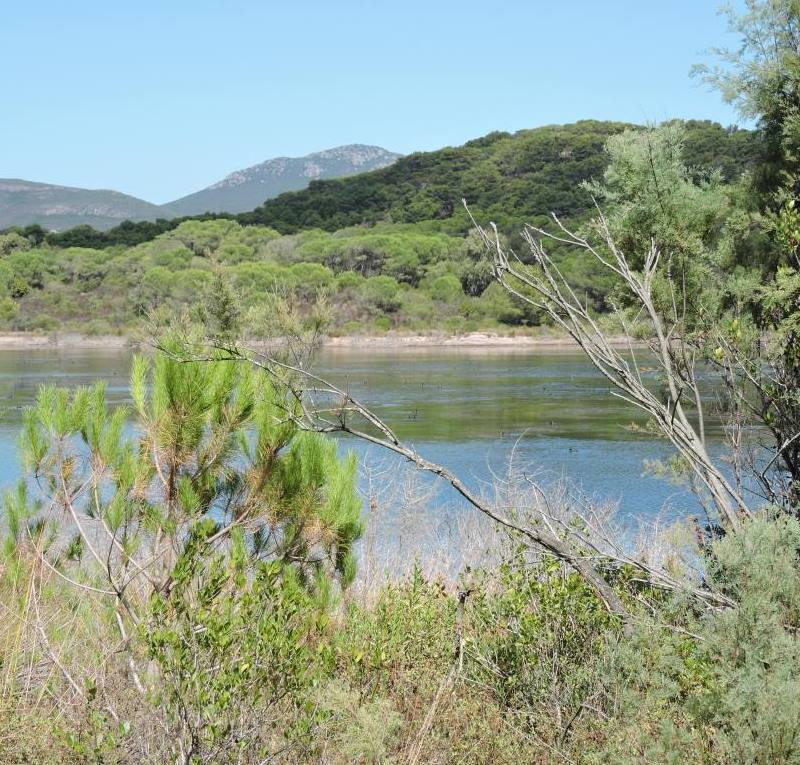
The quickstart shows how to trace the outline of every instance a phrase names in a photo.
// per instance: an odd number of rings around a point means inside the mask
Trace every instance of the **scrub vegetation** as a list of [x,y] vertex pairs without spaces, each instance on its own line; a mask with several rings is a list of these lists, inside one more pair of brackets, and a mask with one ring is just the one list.
[[[505,196],[505,220],[474,198],[461,233],[438,226],[434,208],[352,229],[354,201],[337,218],[325,195],[374,180],[329,181],[268,203],[253,216],[273,214],[274,231],[231,219],[184,222],[127,248],[55,244],[23,231],[4,235],[8,322],[25,318],[28,304],[97,280],[98,297],[113,283],[120,310],[147,317],[159,331],[155,353],[133,363],[130,410],[108,406],[102,386],[70,391],[46,387],[26,416],[19,446],[26,476],[5,494],[0,583],[0,750],[8,763],[588,763],[800,764],[800,642],[800,282],[798,6],[793,0],[750,0],[744,15],[730,17],[743,46],[700,74],[756,121],[747,167],[698,167],[691,158],[690,126],[672,122],[650,130],[620,127],[603,136],[605,164],[570,183],[599,207],[559,210],[550,221]],[[703,512],[634,541],[622,536],[611,514],[568,487],[543,487],[513,465],[491,492],[477,493],[445,467],[420,455],[359,400],[312,373],[313,353],[337,305],[372,311],[371,321],[409,315],[411,300],[437,307],[493,299],[531,323],[547,323],[571,335],[615,391],[648,415],[650,432],[671,444],[674,457],[652,469],[694,490]],[[414,521],[407,490],[394,493],[388,471],[358,489],[356,463],[333,435],[365,439],[452,486],[463,498],[462,524],[446,549],[421,543],[400,547],[386,517]],[[706,448],[702,375],[717,375],[729,446],[723,462]],[[608,325],[647,340],[662,386],[645,386],[636,350],[609,342]],[[292,216],[306,204],[319,211],[314,230],[293,231]],[[283,342],[258,353],[245,341],[259,333]],[[47,263],[73,268],[73,282],[61,282]],[[413,156],[365,179],[401,173]],[[519,214],[532,216],[517,234],[504,230]],[[440,508],[424,506],[418,537]],[[488,144],[511,147],[518,137],[496,136]]]
[[[205,301],[221,278],[238,294],[244,334],[252,339],[265,336],[274,297],[290,298],[299,311],[310,311],[323,295],[330,309],[331,334],[440,331],[458,333],[482,329],[511,332],[548,322],[541,313],[510,299],[493,281],[491,270],[461,199],[466,199],[474,216],[497,223],[510,246],[520,249],[522,224],[545,225],[552,211],[577,226],[592,219],[592,183],[599,183],[614,157],[613,137],[638,135],[643,129],[622,124],[585,121],[577,124],[486,136],[460,147],[407,156],[388,168],[345,179],[313,182],[307,190],[283,195],[246,214],[144,223],[126,223],[105,233],[84,226],[49,235],[36,225],[0,234],[0,330],[75,331],[97,334],[131,333],[141,328],[152,313],[187,310]],[[713,183],[717,210],[698,213],[710,217],[698,222],[712,236],[725,219],[744,173],[754,166],[759,137],[751,131],[723,128],[711,122],[690,122],[667,125],[676,159],[685,167],[686,194]],[[614,279],[593,263],[564,248],[559,260],[575,287],[600,315],[607,313]]]

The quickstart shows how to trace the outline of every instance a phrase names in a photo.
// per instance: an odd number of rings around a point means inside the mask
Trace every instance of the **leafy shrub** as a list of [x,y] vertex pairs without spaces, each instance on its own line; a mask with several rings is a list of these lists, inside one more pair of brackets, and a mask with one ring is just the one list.
[[512,299],[498,283],[493,282],[484,292],[481,297],[481,305],[486,315],[503,324],[516,325],[521,324],[525,317],[525,313],[522,307]]
[[683,613],[682,631],[672,631],[657,623],[643,626],[633,644],[620,647],[608,672],[612,690],[621,704],[608,729],[607,756],[621,763],[706,761],[734,765],[749,763],[800,763],[800,745],[797,722],[800,717],[800,681],[795,670],[800,660],[800,643],[797,636],[800,613],[800,521],[786,516],[772,520],[764,516],[748,521],[742,529],[717,541],[707,562],[713,585],[733,599],[734,606],[699,619],[678,604],[671,619]]
[[461,286],[464,293],[471,296],[476,297],[481,296],[492,283],[494,278],[491,264],[487,259],[479,262],[471,264],[465,268],[461,275]]
[[314,263],[298,263],[290,268],[293,282],[296,286],[299,295],[306,298],[314,297],[319,291],[330,286],[333,282],[333,272],[328,268],[322,265]]
[[432,299],[444,302],[452,302],[464,296],[460,281],[456,276],[449,274],[436,278],[427,289]]
[[352,271],[345,271],[338,275],[335,279],[337,290],[341,291],[355,289],[359,289],[362,285],[365,278],[359,273]]
[[375,318],[373,324],[377,330],[383,332],[387,331],[391,329],[392,323],[391,319],[387,316],[383,315]]
[[53,317],[46,314],[41,314],[33,319],[28,326],[31,330],[38,331],[43,331],[47,332],[55,330],[59,327],[59,321]]
[[365,280],[362,291],[366,299],[378,309],[386,313],[392,313],[400,307],[401,303],[397,296],[400,289],[399,283],[393,278],[389,276],[374,276]]
[[317,637],[324,625],[325,607],[316,603],[292,569],[275,562],[258,564],[252,574],[248,572],[245,546],[241,538],[233,555],[206,561],[202,545],[215,528],[200,525],[175,566],[174,584],[168,598],[156,593],[142,635],[150,658],[159,667],[161,679],[152,701],[163,707],[187,761],[237,762],[246,749],[249,757],[267,758],[284,748],[293,723],[300,727],[307,715],[305,698],[324,670],[324,653],[316,650]]
[[2,297],[0,300],[0,321],[11,321],[17,314],[19,309],[17,303],[9,297]]

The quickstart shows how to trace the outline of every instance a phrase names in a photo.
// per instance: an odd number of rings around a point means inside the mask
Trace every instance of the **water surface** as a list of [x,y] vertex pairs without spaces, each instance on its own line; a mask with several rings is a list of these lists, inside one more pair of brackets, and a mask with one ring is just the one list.
[[[544,481],[567,477],[596,498],[618,501],[622,516],[652,515],[666,509],[671,514],[697,511],[692,496],[661,480],[643,475],[643,461],[671,455],[670,446],[631,427],[644,421],[637,409],[612,395],[608,383],[579,352],[542,349],[516,351],[447,348],[387,350],[335,349],[320,354],[316,371],[348,389],[376,412],[421,454],[458,472],[474,487],[490,482],[494,473],[503,473],[513,449],[516,462]],[[7,485],[19,476],[16,447],[23,407],[32,403],[39,386],[46,383],[71,386],[106,380],[110,403],[127,401],[131,353],[116,349],[0,350],[0,483]],[[349,438],[344,446],[355,449],[368,460],[378,460],[380,451]],[[708,427],[713,452],[722,449],[722,430],[712,421]]]

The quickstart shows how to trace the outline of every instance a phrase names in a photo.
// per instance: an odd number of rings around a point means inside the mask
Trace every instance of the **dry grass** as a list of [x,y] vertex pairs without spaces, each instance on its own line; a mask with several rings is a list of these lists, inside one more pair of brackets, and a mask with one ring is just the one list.
[[[476,570],[492,571],[518,541],[464,504],[445,501],[437,485],[412,468],[399,470],[396,459],[364,464],[364,498],[369,521],[359,548],[359,573],[332,625],[339,650],[338,669],[319,709],[325,711],[310,741],[276,746],[275,763],[324,762],[463,763],[568,762],[549,735],[533,735],[514,710],[505,709],[490,684],[463,670],[464,659],[453,658],[457,595]],[[123,645],[100,595],[75,589],[52,571],[37,565],[19,574],[7,568],[0,572],[0,739],[1,763],[161,763],[174,760],[165,710],[136,692],[125,659],[132,646]],[[561,480],[544,487],[512,463],[507,471],[484,488],[485,495],[507,515],[559,527],[583,523],[588,548],[647,558],[652,565],[668,568],[685,559],[682,548],[686,540],[653,523],[620,542],[612,504],[596,504]],[[385,608],[389,591],[389,608],[410,638],[405,646],[388,649],[387,667],[367,667],[357,655],[359,625],[353,618],[375,619],[376,609]],[[413,611],[402,617],[404,585],[416,571],[426,583],[422,599],[428,623]],[[467,643],[479,643],[486,625],[476,622],[465,625]],[[228,761],[240,765],[261,765],[244,751]],[[264,735],[281,738],[280,721]],[[489,661],[473,650],[466,661]],[[496,578],[484,577],[481,586],[496,587]],[[530,563],[535,563],[540,553],[530,550]],[[480,672],[498,672],[487,664]],[[358,755],[359,747],[375,756]]]

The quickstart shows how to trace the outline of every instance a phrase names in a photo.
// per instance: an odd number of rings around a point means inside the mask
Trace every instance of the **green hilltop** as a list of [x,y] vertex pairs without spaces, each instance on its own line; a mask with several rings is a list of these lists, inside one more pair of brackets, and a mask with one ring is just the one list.
[[[349,226],[380,222],[413,223],[435,220],[442,229],[455,233],[465,233],[470,225],[460,206],[463,197],[481,219],[491,219],[504,227],[532,221],[553,213],[566,218],[582,214],[592,205],[589,194],[581,188],[581,182],[601,176],[607,162],[604,145],[608,137],[634,125],[588,120],[575,123],[519,131],[514,134],[495,132],[457,147],[410,154],[387,168],[348,178],[312,182],[305,190],[272,198],[251,213],[239,216],[240,223],[268,225],[285,234],[316,227],[331,231]],[[686,127],[685,159],[687,164],[706,170],[719,169],[728,181],[736,177],[753,162],[757,146],[753,134],[744,130],[726,129],[710,121],[688,121]]]
[[[355,225],[369,225],[381,222],[426,223],[438,230],[463,235],[471,226],[460,202],[463,197],[481,219],[492,219],[512,234],[522,223],[541,221],[552,213],[568,217],[582,215],[592,206],[589,194],[580,187],[581,182],[601,176],[608,160],[603,147],[609,136],[637,126],[618,122],[586,120],[571,124],[541,127],[510,133],[494,132],[460,146],[410,154],[384,168],[345,178],[312,181],[305,190],[283,193],[247,213],[194,215],[197,220],[223,216],[245,225],[265,225],[285,234],[316,228],[331,231]],[[705,171],[719,169],[727,180],[732,180],[752,164],[758,151],[756,135],[750,131],[723,127],[711,121],[685,121],[686,137],[684,156],[689,165]],[[103,233],[86,226],[47,236],[53,245],[102,247],[139,244],[177,226],[185,217],[153,222],[125,223]]]
[[[517,248],[523,223],[546,224],[551,211],[580,227],[594,208],[584,182],[601,179],[609,160],[605,142],[632,126],[615,122],[583,121],[575,124],[543,127],[511,134],[496,132],[459,146],[409,155],[384,168],[346,178],[312,182],[308,188],[270,199],[253,211],[125,223],[103,232],[85,225],[50,234],[37,227],[19,228],[0,239],[0,329],[128,332],[156,313],[195,311],[219,292],[220,280],[234,290],[244,330],[255,337],[266,331],[269,296],[284,293],[309,310],[323,291],[332,306],[332,332],[423,331],[434,329],[456,332],[537,325],[542,317],[514,303],[491,279],[491,273],[461,200],[466,199],[479,222],[495,221],[510,244]],[[714,173],[731,182],[751,166],[760,150],[753,132],[692,120],[682,125],[682,158],[699,180]],[[592,261],[555,244],[552,252],[574,287],[602,314],[614,282]]]

